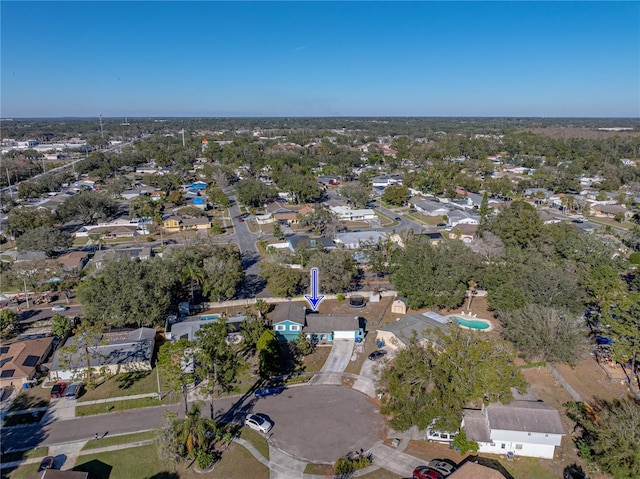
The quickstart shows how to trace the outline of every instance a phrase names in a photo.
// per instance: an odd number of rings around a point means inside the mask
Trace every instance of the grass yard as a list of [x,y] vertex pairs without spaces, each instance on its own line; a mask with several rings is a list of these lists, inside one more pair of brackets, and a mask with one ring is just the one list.
[[8,411],[20,411],[33,408],[45,407],[49,405],[51,388],[44,388],[40,386],[36,386],[29,389],[21,389]]
[[156,430],[150,431],[106,437],[99,440],[91,440],[86,443],[82,450],[87,450],[105,447],[130,443],[147,440],[153,440],[157,435]]
[[27,451],[13,452],[9,452],[2,455],[0,461],[2,463],[12,462],[15,461],[33,458],[43,457],[48,455],[48,447],[38,447]]
[[334,469],[332,465],[324,464],[318,464],[308,463],[305,468],[304,473],[309,474],[325,476],[332,476],[334,473]]
[[[241,479],[249,478],[256,479],[268,479],[269,475],[268,469],[258,461],[244,448],[233,443],[224,453],[212,472],[207,474],[198,474],[192,469],[183,464],[175,466],[162,464],[158,459],[155,446],[151,445],[79,457],[74,470],[89,472],[92,479],[183,479],[210,478]],[[12,475],[7,478],[15,479]],[[22,478],[27,476],[18,476]]]
[[265,438],[261,434],[246,427],[243,427],[241,431],[240,437],[245,440],[251,443],[256,449],[265,459],[269,460],[269,449],[268,444]]
[[359,478],[364,479],[402,479],[403,476],[398,475],[390,471],[380,468],[370,473],[363,475],[359,476]]
[[[151,371],[142,371],[129,373],[119,374],[108,379],[98,385],[94,388],[86,391],[78,401],[78,405],[85,401],[97,400],[102,399],[158,392],[157,377],[157,373],[155,369]],[[165,392],[163,377],[160,375],[160,382],[161,390]]]
[[45,415],[46,411],[37,411],[39,412],[20,414],[6,416],[3,423],[4,427],[14,426],[38,423],[42,418]]
[[17,468],[9,469],[1,469],[0,479],[25,479],[31,476],[37,472],[40,463],[35,463],[33,464],[24,464]]
[[76,415],[77,417],[108,413],[121,411],[140,408],[157,406],[177,403],[182,398],[179,398],[175,395],[167,395],[160,401],[154,397],[147,397],[127,400],[115,401],[104,403],[88,405],[84,405],[78,404],[76,408]]

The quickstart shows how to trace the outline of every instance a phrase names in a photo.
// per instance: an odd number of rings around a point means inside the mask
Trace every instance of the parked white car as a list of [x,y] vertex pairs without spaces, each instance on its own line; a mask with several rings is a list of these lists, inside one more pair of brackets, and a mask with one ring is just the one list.
[[262,414],[250,414],[246,416],[244,424],[250,428],[265,434],[269,432],[273,426],[273,424],[268,417]]

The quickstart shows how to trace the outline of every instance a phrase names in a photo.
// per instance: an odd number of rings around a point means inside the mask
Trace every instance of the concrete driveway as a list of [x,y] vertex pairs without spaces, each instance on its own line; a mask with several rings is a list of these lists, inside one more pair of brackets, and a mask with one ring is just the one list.
[[281,395],[260,399],[253,404],[253,412],[265,413],[273,420],[274,426],[268,436],[269,440],[274,446],[299,459],[310,461],[332,462],[348,452],[361,448],[368,450],[384,438],[385,424],[375,404],[364,395],[349,388],[339,386],[316,385],[296,387],[285,390]]
[[344,372],[351,358],[355,342],[352,340],[343,339],[333,340],[332,349],[324,365],[321,370],[321,372]]

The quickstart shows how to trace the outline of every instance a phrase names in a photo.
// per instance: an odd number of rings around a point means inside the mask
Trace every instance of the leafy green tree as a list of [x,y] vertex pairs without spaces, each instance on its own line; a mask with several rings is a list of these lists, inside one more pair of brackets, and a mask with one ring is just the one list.
[[244,179],[238,182],[235,187],[239,200],[244,204],[250,206],[257,207],[261,206],[269,200],[277,197],[277,191],[272,187],[256,179],[251,178],[247,179]]
[[19,237],[26,232],[38,228],[52,228],[58,221],[55,213],[45,208],[37,208],[15,207],[8,212],[8,232],[15,237]]
[[617,302],[611,305],[607,305],[603,310],[603,318],[610,327],[607,334],[613,341],[611,348],[612,359],[622,364],[629,364],[629,371],[635,371],[638,360],[640,360],[640,293],[636,292],[626,292],[617,298]]
[[367,264],[369,271],[374,272],[379,276],[383,276],[388,273],[394,249],[394,243],[388,238],[384,239],[380,239],[377,243],[369,242],[364,242],[360,244],[360,249],[364,254],[368,261]]
[[298,215],[299,224],[304,227],[312,228],[316,234],[325,234],[323,233],[335,234],[339,225],[339,221],[336,215],[331,210],[320,208],[311,213],[303,216]]
[[56,228],[39,227],[25,232],[15,240],[18,251],[42,251],[49,257],[51,257],[61,250],[68,248],[72,245],[73,239],[70,233]]
[[86,382],[89,387],[93,387],[95,383],[95,374],[97,366],[92,365],[92,359],[95,365],[101,363],[99,346],[104,345],[106,341],[103,335],[103,327],[100,325],[93,325],[86,321],[81,321],[76,327],[73,332],[73,337],[66,341],[64,345],[60,350],[60,363],[66,369],[74,371],[74,376],[80,377]]
[[[183,419],[178,418],[175,413],[166,413],[164,423],[158,432],[156,443],[159,459],[164,462],[175,463],[189,459],[196,459],[200,465],[199,459],[204,455],[210,455],[210,449],[218,433],[217,424],[211,419],[202,417],[200,409],[197,405],[193,405],[186,413]],[[210,464],[215,460],[212,456]]]
[[456,430],[459,426],[463,409],[469,405],[498,401],[506,403],[512,400],[511,388],[526,389],[526,381],[514,363],[515,353],[507,342],[493,339],[481,333],[463,330],[451,324],[447,333],[438,330],[431,332],[427,339],[433,343],[426,347],[420,344],[415,336],[411,339],[407,348],[399,351],[394,361],[388,363],[383,370],[379,386],[382,391],[386,391],[381,408],[382,413],[391,416],[390,426],[404,431],[415,424],[420,430],[426,428],[434,418],[440,418],[437,425],[447,430]]
[[190,290],[191,303],[195,305],[195,285],[201,285],[204,279],[204,273],[203,269],[198,265],[196,261],[191,261],[185,263],[181,271],[181,280],[189,280]]
[[582,428],[580,436],[575,440],[579,450],[584,459],[594,462],[615,479],[624,479],[635,477],[640,469],[640,421],[640,402],[632,398],[628,398],[621,400],[607,401],[599,400],[593,408],[583,403],[569,403],[568,414]]
[[304,278],[303,273],[299,270],[266,261],[262,261],[259,266],[261,276],[267,281],[267,289],[274,295],[281,297],[292,297],[296,296],[302,292]]
[[350,183],[343,186],[339,189],[340,194],[355,208],[364,208],[368,201],[372,190],[368,187],[359,183]]
[[148,218],[152,220],[156,223],[161,223],[162,202],[152,200],[150,196],[146,195],[141,195],[131,200],[129,204],[129,213],[131,217],[144,218]]
[[402,206],[406,204],[410,196],[410,193],[408,187],[403,185],[392,185],[385,188],[382,196],[382,200],[387,203],[396,206]]
[[479,446],[477,442],[467,438],[466,431],[463,427],[454,437],[453,442],[453,448],[457,450],[460,454],[465,455],[469,452],[473,453],[477,453],[479,449]]
[[13,311],[9,309],[4,309],[0,311],[0,339],[5,340],[9,339],[14,336],[18,332],[20,328],[18,315]]
[[480,220],[480,227],[482,228],[486,223],[489,214],[488,195],[487,191],[486,190],[483,194],[479,210]]
[[258,317],[254,315],[247,315],[241,323],[240,328],[244,341],[245,347],[248,349],[255,349],[258,341],[267,327],[265,321],[262,317]]
[[93,277],[89,277],[78,287],[77,296],[83,307],[83,313],[91,322],[105,325],[109,324],[120,327],[128,325],[147,326],[163,324],[173,305],[172,299],[176,296],[179,278],[177,270],[172,268],[170,264],[159,258],[154,258],[144,261],[132,261],[126,258],[112,258],[104,262],[100,270]]
[[224,193],[221,188],[212,183],[208,186],[206,190],[209,201],[214,205],[214,207],[228,208],[231,203],[228,197]]
[[282,239],[284,238],[284,234],[282,228],[282,227],[279,221],[275,221],[273,224],[273,234],[275,238]]
[[321,287],[320,292],[333,293],[348,291],[352,285],[357,274],[357,267],[355,261],[349,252],[344,250],[336,250],[332,251],[316,251],[310,258],[308,264],[309,268],[318,267]]
[[435,306],[451,308],[456,308],[463,304],[468,282],[472,277],[477,266],[477,256],[460,241],[446,241],[432,247],[427,237],[415,236],[407,239],[405,250],[398,249],[393,253],[391,268],[391,280],[400,295],[407,297],[408,305],[412,308]]
[[259,373],[261,377],[268,378],[280,372],[282,367],[282,361],[280,348],[278,339],[274,330],[272,329],[266,329],[256,344],[259,356]]
[[297,338],[293,342],[296,357],[301,358],[307,356],[313,352],[313,347],[307,335],[302,332],[300,332]]
[[205,388],[210,394],[210,405],[213,418],[213,404],[216,394],[231,392],[235,387],[238,375],[246,364],[242,361],[237,349],[232,343],[227,340],[227,327],[225,318],[219,318],[218,320],[204,326],[195,333],[198,348],[197,361],[197,368],[198,376],[207,378]]
[[203,293],[208,296],[211,301],[218,301],[230,299],[236,295],[238,288],[244,279],[244,270],[240,253],[235,249],[226,245],[214,245],[210,250],[210,255],[203,260],[203,270],[205,274],[203,284]]
[[542,360],[552,362],[561,362],[573,365],[581,359],[586,351],[587,341],[587,330],[583,319],[579,316],[565,311],[535,304],[523,309],[500,315],[504,327],[503,334],[505,338],[513,342],[516,347],[527,360]]
[[58,209],[58,214],[63,221],[78,220],[86,224],[92,224],[101,219],[105,219],[114,215],[117,211],[117,206],[115,202],[109,195],[104,192],[91,190],[93,191],[83,191],[66,199]]
[[534,207],[523,201],[513,201],[509,207],[501,211],[497,216],[493,217],[487,225],[488,230],[499,236],[507,246],[513,245],[521,247],[525,247],[537,241],[540,237],[543,230],[543,225]]
[[73,330],[73,323],[71,319],[63,316],[60,314],[56,314],[51,318],[52,324],[52,334],[64,340]]
[[188,411],[187,398],[188,388],[194,381],[194,347],[192,343],[186,339],[180,339],[176,341],[166,342],[159,347],[158,354],[158,359],[157,366],[165,379],[167,386],[171,392],[183,395],[185,410],[185,415]]

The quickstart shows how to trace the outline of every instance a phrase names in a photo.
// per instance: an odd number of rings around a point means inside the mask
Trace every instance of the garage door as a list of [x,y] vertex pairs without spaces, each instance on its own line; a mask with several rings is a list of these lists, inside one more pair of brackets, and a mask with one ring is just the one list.
[[334,340],[337,339],[349,339],[354,340],[355,338],[355,331],[334,331]]

